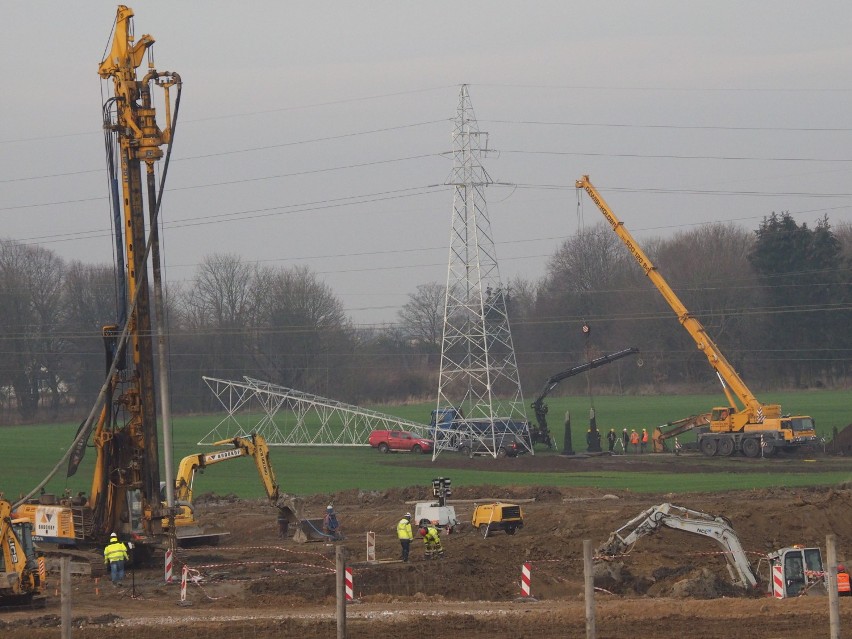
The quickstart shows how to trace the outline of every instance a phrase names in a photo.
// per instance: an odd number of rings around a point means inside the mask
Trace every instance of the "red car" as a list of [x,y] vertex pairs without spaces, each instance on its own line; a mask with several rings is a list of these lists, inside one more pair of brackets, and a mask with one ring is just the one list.
[[369,435],[369,444],[383,453],[391,451],[409,451],[413,453],[432,453],[432,441],[421,437],[414,433],[403,431],[375,430]]

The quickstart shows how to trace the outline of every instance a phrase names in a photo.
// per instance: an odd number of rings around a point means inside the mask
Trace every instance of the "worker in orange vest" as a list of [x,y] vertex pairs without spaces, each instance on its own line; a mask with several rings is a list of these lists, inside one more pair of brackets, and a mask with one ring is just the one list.
[[634,454],[638,454],[639,450],[640,437],[636,430],[632,429],[630,437],[630,442],[632,445]]
[[647,429],[643,428],[641,438],[641,451],[643,454],[646,452],[646,448],[649,440]]
[[837,570],[837,574],[838,594],[841,596],[845,595],[852,596],[852,588],[850,588],[850,576],[844,565],[838,565]]

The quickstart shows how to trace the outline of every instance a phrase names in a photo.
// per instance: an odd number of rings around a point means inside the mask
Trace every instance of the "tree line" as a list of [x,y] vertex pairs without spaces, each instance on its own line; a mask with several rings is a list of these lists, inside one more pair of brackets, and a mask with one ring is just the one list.
[[[228,254],[211,254],[202,261],[189,284],[169,286],[166,297],[172,408],[177,413],[216,411],[220,408],[201,376],[240,380],[245,375],[354,404],[433,400],[436,394],[443,319],[444,285],[433,282],[419,284],[392,324],[369,327],[355,326],[332,290],[308,267],[265,267]],[[787,213],[771,214],[754,231],[730,224],[713,224],[642,243],[644,249],[693,316],[698,318],[751,389],[833,387],[848,384],[852,359],[852,225],[832,228],[826,217],[810,228]],[[630,347],[640,348],[643,367],[631,358],[566,381],[562,391],[580,393],[663,393],[717,391],[719,382],[678,319],[608,226],[600,225],[583,229],[564,241],[548,262],[545,275],[538,281],[515,280],[508,283],[507,303],[517,360],[526,395],[532,398],[548,376],[602,354]],[[113,266],[66,262],[45,247],[0,239],[0,423],[77,419],[86,414],[102,383],[106,367],[101,327],[115,322],[117,288]]]

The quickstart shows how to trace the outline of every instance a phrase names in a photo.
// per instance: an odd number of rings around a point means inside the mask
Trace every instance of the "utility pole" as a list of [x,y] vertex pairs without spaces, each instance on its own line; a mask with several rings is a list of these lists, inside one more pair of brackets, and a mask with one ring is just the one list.
[[[513,420],[526,424],[526,415],[508,317],[508,293],[501,280],[483,190],[493,182],[480,162],[487,149],[487,134],[479,130],[466,85],[462,85],[453,132],[453,169],[447,183],[454,187],[453,211],[452,216],[437,408],[454,406],[468,420],[484,420],[491,424],[490,430],[471,434],[493,458],[497,456],[494,427],[495,420]],[[450,444],[447,438],[436,442],[433,459]],[[529,442],[528,429],[523,434]]]

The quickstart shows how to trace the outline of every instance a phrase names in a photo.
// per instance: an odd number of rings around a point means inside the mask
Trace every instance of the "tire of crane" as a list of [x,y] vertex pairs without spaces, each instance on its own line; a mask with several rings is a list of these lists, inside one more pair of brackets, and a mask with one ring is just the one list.
[[489,535],[489,526],[487,525],[483,525],[485,526],[480,526],[480,533],[483,538],[487,538]]
[[731,437],[722,437],[718,440],[717,449],[717,455],[722,456],[729,456],[733,454],[735,446],[734,441]]
[[760,454],[760,441],[755,437],[746,437],[741,442],[741,449],[744,455],[749,458],[757,458]]
[[762,449],[763,447],[763,457],[770,457],[776,454],[777,448],[774,442],[766,440],[763,444]]
[[513,535],[515,534],[517,529],[513,526],[510,526],[506,528],[506,533],[509,535]]
[[717,453],[717,440],[707,437],[702,439],[700,445],[701,451],[704,455],[709,456],[715,456]]

